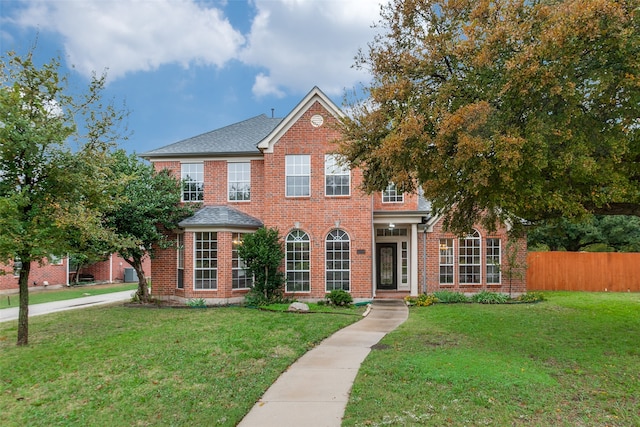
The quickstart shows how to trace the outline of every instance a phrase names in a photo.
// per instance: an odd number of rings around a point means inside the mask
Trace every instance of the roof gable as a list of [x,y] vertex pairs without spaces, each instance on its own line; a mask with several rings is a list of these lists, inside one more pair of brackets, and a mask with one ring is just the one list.
[[280,138],[315,102],[320,103],[330,114],[339,119],[345,115],[317,86],[312,89],[294,109],[262,140],[261,140],[257,146],[263,153],[272,153],[275,144]]

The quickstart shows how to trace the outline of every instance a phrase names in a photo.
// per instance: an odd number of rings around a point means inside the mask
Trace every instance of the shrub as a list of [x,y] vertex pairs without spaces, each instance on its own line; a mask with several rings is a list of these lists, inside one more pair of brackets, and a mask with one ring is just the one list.
[[545,299],[544,295],[540,292],[529,292],[519,296],[516,301],[532,303],[533,302],[544,301]]
[[205,299],[201,298],[196,298],[198,299],[189,299],[186,303],[186,305],[192,308],[202,308],[206,307]]
[[241,244],[238,245],[238,255],[244,260],[246,267],[254,276],[254,283],[251,293],[259,293],[263,295],[267,303],[262,303],[262,298],[256,296],[255,299],[248,294],[249,302],[245,301],[249,305],[264,305],[271,302],[277,302],[282,299],[284,284],[284,275],[279,269],[282,261],[285,255],[282,242],[277,229],[273,228],[266,228],[262,227],[254,233],[246,234],[243,239]]
[[352,304],[353,300],[351,294],[343,290],[339,289],[338,290],[334,290],[330,292],[330,293],[326,295],[326,299],[332,304],[336,306],[348,306]]
[[437,298],[438,302],[445,303],[460,303],[469,302],[469,298],[462,293],[445,290],[446,291],[437,291],[432,294]]
[[509,299],[507,295],[499,293],[487,291],[482,291],[470,297],[471,301],[479,303],[488,304],[500,304],[508,302]]
[[422,294],[417,297],[411,297],[409,296],[405,297],[405,301],[412,306],[424,307],[429,306],[439,301],[434,295]]

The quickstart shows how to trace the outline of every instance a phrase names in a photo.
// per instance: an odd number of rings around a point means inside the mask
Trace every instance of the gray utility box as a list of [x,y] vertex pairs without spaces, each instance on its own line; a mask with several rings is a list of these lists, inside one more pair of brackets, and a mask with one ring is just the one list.
[[138,282],[138,277],[136,272],[134,268],[125,268],[124,271],[124,282]]

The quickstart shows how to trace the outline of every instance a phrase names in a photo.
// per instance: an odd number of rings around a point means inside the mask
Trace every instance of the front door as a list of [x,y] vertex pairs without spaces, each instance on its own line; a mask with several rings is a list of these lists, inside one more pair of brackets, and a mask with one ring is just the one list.
[[377,289],[384,290],[397,290],[397,243],[376,243],[377,255]]

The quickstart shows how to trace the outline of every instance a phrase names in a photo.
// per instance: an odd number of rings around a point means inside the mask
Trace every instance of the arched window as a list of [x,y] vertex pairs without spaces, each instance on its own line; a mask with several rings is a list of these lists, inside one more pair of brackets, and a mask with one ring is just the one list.
[[345,231],[337,229],[330,232],[327,236],[325,244],[326,252],[325,251],[326,265],[326,292],[339,289],[349,291],[350,289],[350,240],[348,235]]
[[286,287],[287,292],[310,292],[310,240],[308,234],[301,230],[294,230],[286,236],[286,276],[287,280]]
[[459,241],[459,284],[481,284],[481,243],[480,234],[477,230],[473,230],[466,238],[461,238]]

